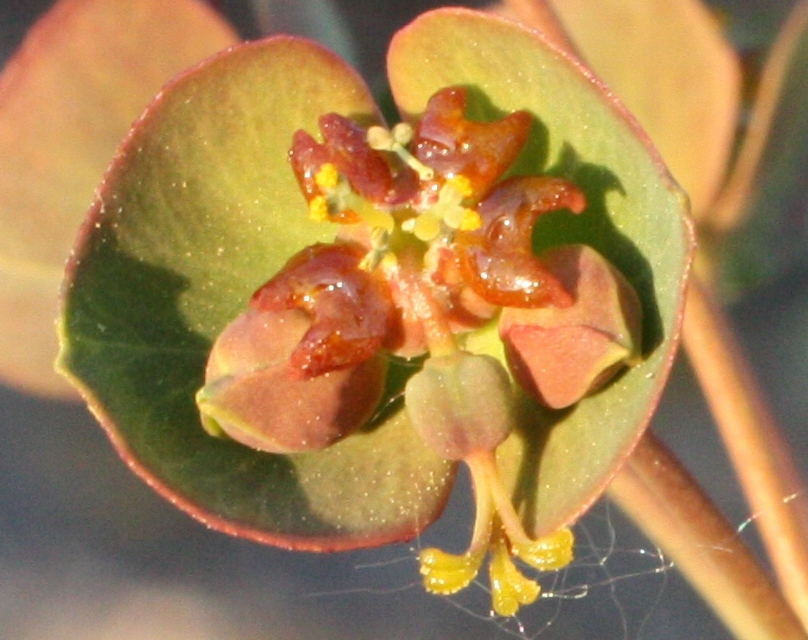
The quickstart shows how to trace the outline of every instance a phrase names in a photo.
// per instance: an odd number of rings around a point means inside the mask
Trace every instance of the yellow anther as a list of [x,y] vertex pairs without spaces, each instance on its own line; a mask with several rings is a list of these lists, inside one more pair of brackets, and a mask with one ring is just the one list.
[[429,548],[422,551],[419,556],[420,568],[425,588],[428,592],[444,595],[450,595],[467,587],[476,576],[482,563],[484,553],[458,555],[450,554],[435,548]]
[[473,231],[479,229],[482,225],[482,219],[480,215],[476,210],[470,209],[464,209],[462,217],[458,226],[458,229],[462,231]]
[[482,227],[482,219],[477,211],[463,206],[462,201],[466,196],[471,194],[470,182],[465,176],[458,175],[446,180],[439,190],[437,200],[430,208],[428,212],[443,221],[448,227],[465,231],[472,231]]
[[476,210],[457,206],[458,207],[446,207],[446,211],[444,215],[444,221],[449,227],[463,231],[473,231],[482,227],[482,218]]
[[335,165],[331,163],[324,163],[315,175],[314,179],[317,186],[324,190],[330,190],[335,188],[339,184],[340,176],[338,171]]
[[395,141],[391,132],[385,128],[380,126],[372,126],[367,129],[366,138],[369,146],[375,150],[392,151],[395,144]]
[[405,122],[398,122],[393,128],[391,132],[393,139],[400,145],[406,145],[411,141],[414,134],[414,130],[410,124]]
[[313,197],[309,204],[309,219],[316,221],[333,221],[343,223],[357,222],[355,216],[340,217],[341,213],[351,212],[357,215],[372,228],[380,228],[389,233],[393,231],[395,225],[395,221],[390,213],[377,208],[370,202],[360,195],[354,192],[350,184],[339,172],[333,163],[328,162],[323,164],[314,176],[314,182],[323,192]]
[[535,540],[531,540],[526,542],[512,543],[511,548],[513,555],[532,567],[542,571],[552,571],[560,569],[568,565],[573,559],[574,535],[568,527],[559,530],[548,536]]
[[472,189],[470,180],[465,176],[461,174],[457,174],[447,179],[445,184],[448,185],[455,190],[464,198],[472,195]]
[[491,557],[489,568],[493,609],[499,616],[514,616],[522,605],[529,605],[536,601],[540,593],[540,586],[534,581],[524,576],[517,568],[510,557],[506,543],[499,535],[497,540],[492,542]]
[[329,220],[329,212],[327,200],[323,195],[317,195],[310,202],[308,215],[309,219],[318,222],[323,222]]

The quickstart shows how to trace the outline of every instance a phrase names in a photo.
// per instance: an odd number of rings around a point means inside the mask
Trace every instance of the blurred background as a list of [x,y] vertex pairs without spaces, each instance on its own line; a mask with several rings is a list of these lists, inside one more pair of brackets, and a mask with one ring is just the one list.
[[[422,543],[461,548],[467,538],[471,508],[467,478],[463,477],[445,516],[418,541],[375,550],[327,555],[291,553],[212,533],[158,497],[124,466],[89,413],[77,404],[40,400],[0,385],[0,638],[19,640],[241,640],[339,639],[376,640],[542,638],[679,640],[697,638],[723,639],[729,636],[665,558],[609,503],[598,504],[577,527],[578,561],[543,584],[547,596],[508,624],[488,617],[489,597],[481,584],[450,600],[426,595],[420,586],[415,556]],[[748,354],[807,474],[808,470],[808,260],[797,253],[780,267],[777,275],[732,304],[731,313]],[[393,32],[420,12],[440,4],[426,0],[393,2],[306,0],[229,0],[218,4],[246,38],[272,31],[296,32],[320,39],[353,60],[374,86],[381,86],[385,46]],[[687,363],[679,361],[652,428],[672,446],[738,528],[738,535],[758,549],[750,514],[739,491]],[[728,33],[743,50],[753,51],[768,44],[791,4],[786,0],[726,0],[714,5],[725,15]],[[6,0],[0,4],[0,59],[5,60],[21,41],[28,26],[52,3],[41,0]]]

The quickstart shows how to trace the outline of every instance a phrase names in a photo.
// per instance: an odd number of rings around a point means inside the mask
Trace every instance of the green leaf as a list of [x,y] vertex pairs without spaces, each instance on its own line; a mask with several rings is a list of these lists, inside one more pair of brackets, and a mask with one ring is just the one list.
[[411,537],[438,516],[452,483],[454,465],[437,457],[421,443],[399,409],[404,368],[394,366],[388,382],[389,404],[367,430],[321,452],[286,456],[258,452],[233,442],[210,437],[203,431],[193,395],[203,383],[205,363],[213,338],[245,307],[253,291],[276,273],[291,255],[309,244],[334,238],[335,226],[312,222],[286,156],[295,130],[302,128],[316,134],[318,117],[333,110],[367,124],[379,119],[370,94],[359,77],[338,58],[308,40],[280,37],[236,47],[179,78],[164,90],[133,129],[106,178],[69,265],[61,326],[62,348],[59,365],[81,389],[123,456],[152,486],[205,523],[230,533],[290,548],[328,550],[367,546]]
[[[500,470],[507,478],[527,525],[539,537],[575,520],[600,494],[641,435],[657,403],[675,353],[682,312],[684,284],[692,250],[692,233],[685,216],[685,199],[628,113],[584,67],[552,48],[536,34],[512,22],[461,9],[444,9],[425,14],[395,36],[389,54],[389,72],[394,97],[408,119],[422,112],[429,97],[440,87],[460,84],[470,87],[471,115],[487,120],[518,109],[527,109],[537,118],[532,141],[515,169],[522,173],[548,172],[569,177],[583,188],[590,204],[587,211],[576,217],[562,211],[541,217],[535,232],[537,250],[556,244],[582,242],[593,246],[621,270],[638,292],[644,306],[644,360],[600,393],[584,400],[569,412],[548,412],[525,398],[521,403],[522,428],[504,443],[499,451]],[[468,348],[502,357],[501,346],[494,327],[468,338]]]
[[94,190],[125,132],[162,85],[174,74],[236,41],[235,33],[212,9],[192,0],[60,0],[39,20],[0,76],[0,330],[0,376],[22,388],[50,395],[74,394],[51,367],[58,348],[52,324],[57,314],[58,287],[73,237],[93,197]]

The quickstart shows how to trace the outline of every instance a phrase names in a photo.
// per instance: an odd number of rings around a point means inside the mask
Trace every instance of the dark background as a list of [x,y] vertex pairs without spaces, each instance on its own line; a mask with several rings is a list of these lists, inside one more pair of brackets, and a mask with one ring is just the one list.
[[[90,415],[78,405],[36,399],[0,386],[0,639],[274,640],[350,638],[358,640],[491,639],[522,635],[547,639],[576,638],[721,639],[729,636],[678,574],[614,507],[602,502],[578,526],[580,547],[574,567],[543,586],[556,597],[544,599],[506,627],[488,618],[488,595],[478,586],[451,600],[425,595],[419,585],[415,555],[422,541],[375,550],[331,555],[296,554],[241,541],[209,531],[156,496],[121,463]],[[773,280],[746,295],[730,309],[741,338],[806,472],[808,405],[808,262],[798,254]],[[375,87],[381,81],[385,46],[392,33],[419,12],[439,4],[432,2],[340,2],[326,10],[325,3],[284,0],[254,12],[249,3],[232,0],[219,3],[247,38],[259,35],[265,14],[277,28],[322,38],[353,59]],[[743,527],[750,516],[686,363],[678,363],[653,428],[671,444],[707,488],[746,541],[757,546],[752,527]],[[715,5],[727,11],[729,33],[745,50],[767,43],[791,2],[758,0],[726,1]],[[444,518],[424,535],[423,544],[461,547],[469,534],[471,512],[465,477]],[[0,3],[0,58],[4,59],[17,47],[27,27],[51,2],[10,0]],[[351,33],[353,44],[340,33],[340,23]]]

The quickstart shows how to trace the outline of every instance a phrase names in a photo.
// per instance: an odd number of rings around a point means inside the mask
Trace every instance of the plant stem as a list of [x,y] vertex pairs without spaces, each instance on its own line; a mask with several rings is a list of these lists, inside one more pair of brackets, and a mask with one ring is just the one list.
[[649,431],[609,487],[609,495],[673,561],[710,606],[739,640],[792,640],[808,638],[798,620],[762,567],[715,506],[677,459]]
[[752,372],[743,356],[727,319],[706,285],[694,278],[691,282],[683,328],[684,345],[748,501],[782,591],[806,629],[808,629],[808,497],[786,441],[774,421]]

